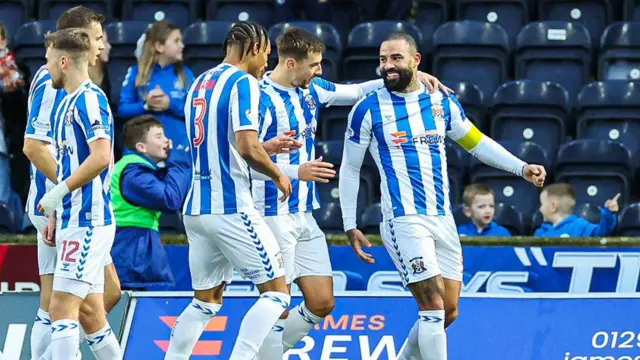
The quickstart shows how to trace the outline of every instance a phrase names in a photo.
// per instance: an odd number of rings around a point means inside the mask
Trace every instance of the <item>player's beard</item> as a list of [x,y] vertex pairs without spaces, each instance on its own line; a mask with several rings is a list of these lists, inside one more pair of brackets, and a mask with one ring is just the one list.
[[[385,86],[388,90],[393,91],[401,92],[405,90],[410,84],[412,80],[413,76],[413,71],[409,68],[396,68],[388,70],[381,69],[381,73],[384,81]],[[394,73],[399,74],[398,75],[397,79],[388,79],[388,74]]]
[[52,77],[54,76],[51,77],[52,81],[52,87],[55,89],[60,89],[64,88],[64,77],[65,77],[64,73],[61,72],[59,77],[58,78]]

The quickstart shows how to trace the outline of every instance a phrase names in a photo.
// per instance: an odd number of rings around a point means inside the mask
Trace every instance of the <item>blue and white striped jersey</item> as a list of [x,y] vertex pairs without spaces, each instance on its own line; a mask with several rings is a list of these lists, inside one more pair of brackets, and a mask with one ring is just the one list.
[[[51,78],[45,64],[36,73],[30,86],[28,102],[28,119],[24,137],[41,141],[48,143],[48,148],[55,159],[55,148],[53,144],[53,126],[56,110],[66,94],[64,89],[57,90],[52,87]],[[48,190],[53,187],[53,183],[31,163],[30,170],[30,176],[31,180],[29,194],[26,206],[26,212],[30,214],[39,215],[43,215],[37,210],[37,206],[41,199]]]
[[191,146],[192,180],[183,211],[184,215],[221,214],[232,214],[255,209],[251,195],[249,166],[239,153],[236,145],[235,132],[246,130],[258,131],[258,120],[260,91],[258,81],[251,75],[227,63],[222,63],[199,76],[188,92],[185,107],[185,115],[187,131]]
[[[467,118],[454,95],[447,96],[441,91],[431,95],[422,84],[419,90],[411,93],[395,93],[382,88],[372,93],[357,104],[350,113],[346,136],[345,151],[364,152],[368,148],[381,174],[382,212],[385,219],[414,214],[431,215],[451,215],[445,144],[445,135],[457,141],[466,148],[471,148],[478,142],[482,135]],[[355,205],[352,216],[355,224]],[[474,144],[466,147],[465,143]]]
[[[65,181],[90,155],[90,144],[94,141],[100,139],[108,139],[111,144],[111,152],[113,152],[113,118],[106,95],[98,86],[87,80],[80,85],[73,93],[66,95],[56,111],[54,127],[54,143],[56,147],[57,171],[57,182]],[[63,199],[62,204],[56,209],[59,223],[64,228],[73,227],[102,226],[114,223],[110,196],[110,190],[113,161],[113,154],[110,165],[90,182],[66,195]]]
[[[383,80],[376,80],[363,83],[346,85],[333,83],[320,78],[314,78],[307,89],[301,88],[284,87],[276,83],[266,74],[260,84],[261,88],[260,111],[260,141],[264,142],[281,135],[289,135],[302,142],[303,146],[296,153],[275,155],[271,157],[275,163],[300,165],[311,160],[315,159],[315,138],[320,108],[333,105],[353,105],[368,93],[383,86]],[[252,194],[257,209],[265,216],[270,216],[311,211],[320,207],[318,194],[315,183],[297,180],[292,180],[293,191],[287,202],[282,203],[278,200],[281,195],[273,181],[254,180],[252,182]]]

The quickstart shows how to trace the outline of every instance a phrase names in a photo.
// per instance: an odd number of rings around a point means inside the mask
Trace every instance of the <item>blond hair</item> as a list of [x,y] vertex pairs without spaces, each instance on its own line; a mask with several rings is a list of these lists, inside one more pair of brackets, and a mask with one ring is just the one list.
[[45,37],[45,47],[63,51],[69,54],[73,57],[81,57],[79,56],[87,57],[91,47],[90,38],[88,34],[85,30],[77,28],[68,28],[70,29],[65,29],[47,33]]
[[547,197],[554,197],[560,200],[566,200],[559,202],[558,206],[561,212],[569,214],[573,212],[576,202],[576,194],[574,188],[570,184],[564,183],[555,183],[544,188],[543,193],[546,193]]
[[480,195],[487,195],[489,194],[494,195],[494,191],[485,184],[475,183],[477,184],[472,184],[465,187],[463,194],[463,202],[465,206],[470,207],[472,204],[475,196]]

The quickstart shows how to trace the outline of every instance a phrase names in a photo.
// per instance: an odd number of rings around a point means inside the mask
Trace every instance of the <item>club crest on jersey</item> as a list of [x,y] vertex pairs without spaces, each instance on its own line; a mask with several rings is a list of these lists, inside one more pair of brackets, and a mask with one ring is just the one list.
[[434,104],[432,107],[432,113],[434,120],[444,120],[444,108],[439,104]]
[[311,94],[309,94],[305,96],[305,102],[309,109],[311,110],[315,110],[317,106],[315,100]]
[[426,271],[426,268],[423,259],[423,257],[415,257],[410,260],[410,264],[414,275],[420,274]]
[[65,119],[64,121],[65,125],[69,126],[72,124],[73,120],[73,110],[69,110],[65,115]]

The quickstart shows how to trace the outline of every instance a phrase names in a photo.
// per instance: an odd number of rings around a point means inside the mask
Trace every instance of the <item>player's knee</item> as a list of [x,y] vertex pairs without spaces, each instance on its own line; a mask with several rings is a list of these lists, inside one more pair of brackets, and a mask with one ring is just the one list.
[[430,278],[432,279],[425,280],[415,283],[409,284],[409,287],[417,302],[420,310],[444,310],[445,306],[443,297],[444,291],[438,283],[437,278]]
[[315,315],[319,317],[323,318],[330,314],[333,310],[335,306],[335,298],[331,295],[332,296],[327,296],[315,298],[310,301],[305,301],[305,305],[309,311],[311,311]]
[[453,305],[445,309],[445,328],[452,324],[457,318],[459,314],[459,310],[457,305]]
[[95,309],[92,305],[85,301],[80,307],[79,317],[78,318],[80,323],[84,329],[88,333],[92,333],[100,329],[103,322],[105,316],[104,309]]

